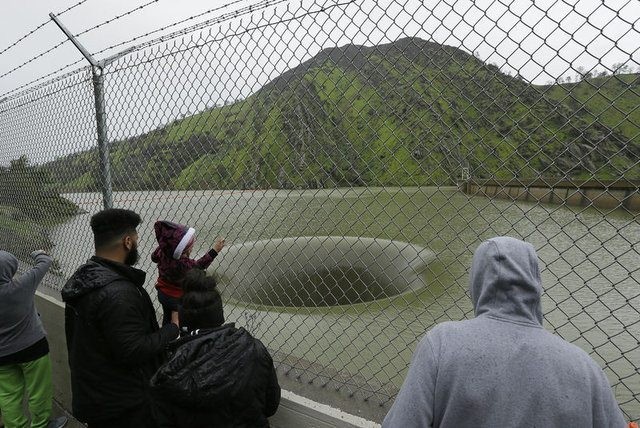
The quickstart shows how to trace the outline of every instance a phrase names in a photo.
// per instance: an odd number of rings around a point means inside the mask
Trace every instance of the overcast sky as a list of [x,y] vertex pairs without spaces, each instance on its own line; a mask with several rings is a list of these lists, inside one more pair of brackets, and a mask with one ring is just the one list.
[[[252,16],[229,21],[126,56],[107,67],[106,92],[109,140],[113,141],[140,134],[188,114],[251,94],[283,72],[314,56],[322,49],[351,43],[371,45],[413,36],[463,49],[499,66],[504,72],[517,73],[533,83],[542,84],[564,75],[575,75],[578,67],[601,70],[623,62],[637,70],[640,65],[640,1],[610,0],[605,1],[451,0],[442,1],[390,0],[301,0],[294,0],[268,9]],[[87,74],[74,76],[74,87],[0,116],[0,164],[25,153],[24,141],[30,141],[31,147],[56,141],[57,145],[47,153],[46,159],[95,145],[95,121],[91,118],[93,97]],[[142,9],[79,37],[80,42],[92,53],[138,36],[138,40],[99,55],[99,59],[136,44],[257,2],[253,0],[240,1],[227,8],[146,37],[147,33],[230,2],[195,0],[176,1],[159,0]],[[47,19],[49,12],[58,12],[78,2],[74,0],[31,0],[27,2],[3,1],[3,12],[0,16],[0,51]],[[78,33],[150,1],[148,0],[88,0],[59,18],[74,33]],[[66,44],[0,79],[0,95],[83,57],[71,43]],[[0,55],[0,76],[66,38],[54,23],[50,23],[22,42]],[[87,65],[83,61],[68,70]]]
[[[483,58],[514,69],[519,69],[526,78],[541,82],[565,71],[569,64],[591,68],[601,62],[607,67],[616,62],[638,61],[640,41],[640,0],[588,0],[574,1],[482,0],[473,2],[464,0],[426,1],[404,0],[399,2],[379,1],[378,9],[387,9],[388,16],[397,20],[397,25],[389,26],[383,22],[381,27],[392,37],[398,34],[401,26],[406,36],[412,33],[471,51],[479,51]],[[159,0],[142,9],[79,37],[82,43],[92,52],[198,14],[231,1],[191,0],[179,1]],[[78,2],[78,0],[31,0],[27,1],[5,0],[0,18],[0,50],[4,48],[47,19],[49,12],[58,12]],[[146,3],[151,0],[88,0],[60,17],[70,30],[77,33]],[[70,42],[17,71],[0,79],[0,94],[82,57]],[[0,56],[0,75],[65,39],[57,27],[52,22]],[[257,2],[257,0],[245,0],[225,9],[184,24],[175,29]],[[372,9],[368,0],[357,0],[363,10]],[[531,59],[545,66],[544,72],[532,64]],[[348,38],[341,37],[336,44],[349,42]],[[421,29],[411,28],[411,24],[424,24]]]
[[[150,5],[83,35],[79,38],[82,44],[92,53],[101,49],[166,26],[230,2],[231,1],[188,0],[179,2],[170,0],[110,0],[106,1],[88,0],[86,2],[64,14],[60,18],[70,31],[76,34],[146,3]],[[3,10],[0,16],[0,51],[40,24],[48,20],[50,12],[57,13],[79,2],[79,0],[30,0],[26,1],[4,0],[2,6]],[[83,57],[71,43],[66,43],[61,47],[6,77],[0,79],[0,93],[4,93],[13,88]],[[31,36],[0,56],[0,73],[1,75],[67,38],[54,23],[50,22]],[[230,8],[188,22],[172,29],[155,33],[153,37],[199,22],[228,10],[232,10],[257,1],[246,0],[241,2]],[[127,48],[127,44],[118,49]]]

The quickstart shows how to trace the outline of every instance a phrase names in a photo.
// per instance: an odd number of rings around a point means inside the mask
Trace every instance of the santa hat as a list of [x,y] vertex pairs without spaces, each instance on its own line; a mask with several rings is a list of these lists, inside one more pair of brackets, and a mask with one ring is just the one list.
[[168,221],[156,221],[154,227],[157,240],[159,245],[159,249],[168,256],[176,260],[180,259],[183,252],[192,245],[195,239],[195,229],[181,224]]

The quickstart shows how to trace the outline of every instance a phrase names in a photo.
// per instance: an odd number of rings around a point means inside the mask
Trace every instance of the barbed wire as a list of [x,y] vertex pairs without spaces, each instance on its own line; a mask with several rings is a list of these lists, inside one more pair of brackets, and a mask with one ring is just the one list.
[[17,71],[36,60],[51,52],[64,44],[70,40],[66,39],[46,50],[34,57],[13,68],[1,75],[0,74],[0,79],[10,75]]
[[104,48],[98,51],[93,53],[94,56],[105,52],[106,51],[122,46],[140,39],[159,32],[172,28],[189,21],[203,16],[225,8],[229,7],[235,4],[248,1],[249,0],[236,0],[229,3],[206,11],[201,13],[184,19],[175,23],[156,29],[144,34],[139,35],[127,40]]
[[[172,24],[135,37],[131,39],[110,46],[93,53],[93,55],[98,55],[116,47],[118,47],[139,39],[179,25],[186,22],[249,0],[236,0],[226,4],[187,18]],[[81,58],[47,74],[32,80],[0,95],[0,100],[4,101],[13,94],[36,83],[54,75],[59,72],[72,66],[80,63],[85,59]],[[77,37],[130,14],[146,7],[160,0],[153,0],[147,3],[83,31],[75,35]],[[271,0],[262,1],[267,5],[258,4],[247,6],[246,10],[240,9],[234,13],[240,16],[247,13],[251,13],[256,10],[283,2],[289,0],[280,0],[275,2]],[[0,76],[1,78],[14,72],[50,52],[69,40],[65,40],[21,65]],[[83,0],[77,4],[58,14],[59,17],[63,13],[88,0]],[[184,34],[189,33],[189,29],[183,29]],[[182,33],[176,31],[174,37]],[[41,87],[39,85],[31,89]]]
[[[85,78],[56,88],[52,88],[42,95],[36,95],[29,99],[23,102],[18,102],[11,106],[3,110],[0,110],[0,115],[20,108],[38,101],[45,99],[62,92],[63,91],[80,85],[90,81],[90,75]],[[52,84],[60,81],[68,77],[73,76],[73,74],[78,73],[79,69],[75,71],[66,74],[58,79],[56,79],[52,82],[47,82],[47,86],[52,86]],[[36,94],[36,91],[32,91],[22,97],[23,98],[27,96],[27,95]],[[17,97],[12,99],[17,99],[21,97]]]
[[[21,37],[13,43],[0,51],[0,55],[4,54],[4,53],[12,48],[36,32],[51,22],[50,19],[46,21],[38,25],[38,26]],[[57,16],[61,16],[80,5],[84,3],[89,0],[82,0],[77,3],[58,13],[57,12]]]
[[85,30],[81,31],[73,36],[78,37],[103,26],[139,11],[151,5],[152,4],[156,3],[161,0],[152,0],[148,2],[135,8],[114,17]]
[[[290,1],[288,0],[264,0],[262,2],[239,9],[221,16],[172,33],[131,48],[133,50],[137,50],[163,42],[206,26],[215,24],[276,5],[282,3]],[[174,24],[154,30],[148,33],[135,37],[131,39],[108,47],[93,53],[93,55],[97,55],[106,51],[133,41],[178,25],[180,24],[248,0],[236,0],[221,6],[217,7],[185,19]],[[84,60],[83,58],[66,65],[52,72],[31,81],[0,95],[0,101],[21,90],[37,82],[45,79],[65,69],[80,63]],[[101,23],[75,35],[77,37],[146,7],[160,0],[153,0],[145,4]],[[0,76],[2,78],[16,71],[57,48],[68,41],[67,39],[10,71]]]
[[[118,20],[124,17],[141,10],[152,4],[156,3],[161,0],[152,0],[148,2],[115,17],[102,22],[73,35],[76,37],[83,35],[99,28],[105,25]],[[1,75],[0,78],[1,79],[21,69],[27,65],[49,53],[58,48],[70,40],[65,38],[65,39],[52,47],[26,61]]]
[[[266,23],[268,24],[258,25],[230,34],[225,34],[224,36],[198,43],[160,55],[156,55],[151,59],[128,65],[108,71],[114,73],[120,71],[153,61],[171,56],[176,54],[205,46],[209,44],[221,41],[231,37],[235,37],[255,30],[265,28],[274,25],[274,23]],[[346,6],[355,2],[355,0],[346,0],[341,2],[336,2],[328,6],[321,6],[319,10],[308,11],[299,15],[295,15],[285,19],[280,19],[277,24],[286,23],[330,10],[336,7]],[[222,16],[214,20],[208,21],[208,26],[218,24],[242,15],[237,16],[227,17]],[[171,39],[158,38],[153,44],[143,44],[136,48],[137,50],[153,46]],[[271,6],[277,4],[289,2],[291,0],[266,0],[272,2]],[[177,35],[183,35],[188,33],[182,33]],[[203,24],[202,28],[206,27]]]
[[84,61],[86,59],[81,58],[60,68],[11,90],[0,95],[0,103],[25,96],[32,92],[49,85],[68,76],[72,75],[87,67],[83,67],[76,69],[55,77],[49,81],[43,82],[22,92],[18,92],[22,89],[37,82],[44,80],[74,65],[76,65]]
[[0,55],[4,53],[21,42],[22,41],[46,25],[50,23],[50,19],[40,24],[32,30],[21,37],[13,43],[8,46],[0,51]]
[[232,19],[259,11],[280,4],[289,2],[291,0],[264,0],[259,3],[242,8],[199,23],[154,39],[129,48],[133,51],[150,47],[198,30],[207,27],[221,23]]

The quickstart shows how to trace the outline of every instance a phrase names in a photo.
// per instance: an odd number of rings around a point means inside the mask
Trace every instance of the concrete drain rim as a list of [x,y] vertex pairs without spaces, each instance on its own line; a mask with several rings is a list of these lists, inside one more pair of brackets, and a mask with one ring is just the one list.
[[225,297],[235,301],[263,306],[284,307],[329,307],[360,304],[385,299],[420,289],[426,285],[422,272],[434,258],[433,252],[417,245],[404,242],[375,238],[339,236],[302,236],[245,242],[225,248],[212,268],[218,278]]

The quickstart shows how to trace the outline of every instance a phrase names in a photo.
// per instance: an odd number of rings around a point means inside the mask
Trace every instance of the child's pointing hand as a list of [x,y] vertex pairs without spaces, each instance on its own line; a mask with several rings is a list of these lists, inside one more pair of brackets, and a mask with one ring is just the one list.
[[225,239],[223,238],[217,238],[214,244],[213,248],[218,254],[222,250],[225,245]]

